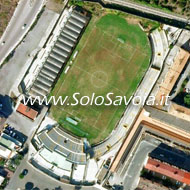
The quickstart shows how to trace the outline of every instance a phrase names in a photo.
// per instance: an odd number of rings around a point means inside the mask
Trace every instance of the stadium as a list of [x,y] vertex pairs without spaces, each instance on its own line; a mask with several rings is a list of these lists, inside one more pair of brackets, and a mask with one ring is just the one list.
[[[110,92],[114,93],[114,96],[125,96],[129,99],[136,89],[148,67],[150,62],[151,52],[147,35],[143,32],[139,26],[134,24],[128,24],[125,18],[114,14],[104,14],[106,15],[92,16],[92,17],[81,39],[74,52],[72,57],[68,63],[70,68],[68,72],[63,72],[50,95],[57,97],[61,96],[65,97],[67,95],[71,97],[74,93],[79,92],[81,97],[84,96],[89,96],[94,93],[98,96],[106,96],[106,94]],[[58,105],[51,108],[51,115],[60,125],[60,126],[76,136],[87,138],[92,145],[105,139],[111,132],[117,124],[122,115],[126,107],[123,103],[121,106],[81,106],[79,105],[74,107],[67,104],[75,100],[69,99],[65,106]],[[69,117],[76,121],[78,125],[74,125],[66,120]]]
[[121,105],[117,106],[112,105],[108,106],[100,105],[102,106],[91,105],[83,106],[79,105],[75,106],[70,106],[74,102],[72,94],[79,93],[78,99],[85,96],[90,96],[96,93],[96,97],[101,96],[106,98],[107,94],[111,93],[110,98],[113,99],[117,96],[126,97],[127,101],[134,94],[143,77],[149,66],[151,57],[151,49],[148,36],[137,23],[129,23],[125,14],[121,15],[116,12],[109,12],[105,9],[101,14],[94,14],[78,7],[73,7],[64,11],[55,31],[53,37],[50,38],[45,51],[41,53],[43,58],[40,57],[33,69],[34,74],[29,75],[35,78],[28,77],[29,82],[25,82],[28,95],[34,97],[38,96],[43,98],[44,96],[49,97],[54,96],[56,98],[69,96],[64,105],[57,104],[51,106],[49,116],[57,122],[60,128],[77,137],[85,138],[93,145],[102,141],[108,137],[116,126],[126,108],[124,101]]

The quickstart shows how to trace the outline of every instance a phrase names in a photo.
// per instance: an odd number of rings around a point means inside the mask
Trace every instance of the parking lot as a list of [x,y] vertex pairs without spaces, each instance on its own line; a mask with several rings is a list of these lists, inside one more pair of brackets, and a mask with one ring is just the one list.
[[6,121],[12,128],[13,126],[15,130],[18,131],[28,137],[27,140],[27,142],[30,142],[30,140],[32,137],[35,131],[44,117],[47,111],[47,109],[48,108],[44,107],[41,112],[40,115],[38,115],[35,121],[33,121],[26,117],[15,111],[12,113]]
[[26,142],[27,138],[27,136],[22,133],[18,131],[13,127],[7,124],[6,123],[3,131],[4,135],[8,136],[10,138],[14,141],[18,141],[21,145],[21,146]]
[[[16,190],[19,188],[23,190],[31,190],[32,188],[38,190],[36,189],[44,190],[47,188],[50,190],[73,190],[77,189],[84,190],[96,190],[98,189],[92,186],[90,187],[87,186],[86,188],[85,186],[81,187],[77,187],[73,185],[67,184],[62,183],[51,177],[45,174],[39,170],[35,168],[30,164],[27,161],[27,157],[25,157],[21,164],[17,169],[15,173],[15,174],[10,181],[8,186],[4,189],[7,190]],[[19,178],[19,174],[25,169],[29,170],[28,171],[28,174],[22,179]]]

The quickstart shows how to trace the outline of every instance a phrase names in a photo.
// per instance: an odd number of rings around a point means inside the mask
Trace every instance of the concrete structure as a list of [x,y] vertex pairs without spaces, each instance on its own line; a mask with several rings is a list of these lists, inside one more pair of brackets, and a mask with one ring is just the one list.
[[[81,140],[70,135],[63,131],[60,127],[56,126],[56,122],[47,117],[42,123],[32,141],[31,145],[35,151],[30,155],[29,160],[32,164],[32,165],[51,176],[62,181],[67,182],[71,181],[73,183],[94,182],[95,178],[92,177],[86,178],[86,173],[88,170],[89,164],[94,166],[94,163],[88,159],[86,153],[84,153],[84,144],[83,140]],[[97,168],[93,171],[97,172]]]
[[93,159],[89,159],[88,161],[87,159],[86,175],[85,174],[86,178],[85,176],[85,181],[94,182],[96,181],[96,175],[99,169],[98,166],[97,162]]
[[152,57],[152,66],[156,68],[161,69],[163,66],[164,61],[167,54],[169,50],[169,46],[166,34],[165,35],[165,30],[158,31],[160,30],[157,29],[155,30],[150,34],[150,38],[152,43],[152,49],[153,47],[152,51],[154,55]]
[[74,182],[78,182],[79,183],[83,182],[86,169],[86,166],[84,165],[78,165],[74,168],[73,172],[73,176],[72,177]]
[[79,10],[72,7],[69,10],[65,9],[62,14],[53,32],[53,35],[50,37],[45,49],[43,49],[39,52],[37,60],[35,60],[29,72],[26,76],[24,80],[25,85],[25,89],[28,93],[30,95],[34,97],[38,96],[42,98],[47,95],[48,95],[55,82],[59,76],[67,62],[79,39],[89,20],[89,16],[85,15]]
[[75,140],[75,138],[69,135],[58,127],[54,127],[48,131],[42,131],[39,135],[38,133],[38,138],[40,142],[40,147],[43,146],[44,146],[51,151],[54,151],[64,156],[68,160],[71,162],[78,164],[86,164],[86,155],[83,150],[83,145],[84,147],[83,141],[78,139]]
[[157,91],[155,105],[158,108],[162,108],[165,102],[165,98],[162,105],[160,105],[161,100],[162,102],[162,97],[168,95],[169,95],[175,84],[181,73],[188,61],[190,57],[190,53],[180,48],[179,49],[176,53],[175,57],[173,58],[173,62],[166,75],[162,82],[159,86],[158,93]]

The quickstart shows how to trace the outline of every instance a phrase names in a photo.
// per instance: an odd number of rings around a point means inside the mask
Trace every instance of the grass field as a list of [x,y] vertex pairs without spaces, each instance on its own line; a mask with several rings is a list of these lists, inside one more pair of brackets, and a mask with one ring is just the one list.
[[[117,95],[130,97],[136,89],[149,65],[151,52],[147,36],[140,28],[138,25],[128,24],[125,18],[119,16],[114,14],[108,14],[101,17],[93,17],[90,22],[77,47],[76,48],[79,52],[70,69],[67,74],[62,73],[62,74],[51,94],[57,96],[71,96],[76,92],[81,93],[81,96],[87,95],[91,96],[94,93],[105,97],[106,93],[112,92]],[[93,144],[98,142],[107,137],[116,125],[125,109],[125,105],[119,106],[80,106],[59,105],[51,107],[51,114],[58,122],[61,126],[78,136],[85,137]],[[67,116],[80,119],[79,125],[75,126],[66,121]],[[73,102],[70,98],[69,102]]]

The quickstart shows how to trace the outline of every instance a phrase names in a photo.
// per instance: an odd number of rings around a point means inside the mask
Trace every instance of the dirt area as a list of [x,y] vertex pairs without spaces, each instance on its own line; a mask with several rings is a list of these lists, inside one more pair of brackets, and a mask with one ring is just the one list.
[[129,17],[126,17],[127,22],[130,24],[139,24],[141,20],[140,18],[133,17],[127,16]]
[[145,179],[141,177],[139,183],[138,188],[135,189],[138,190],[171,190],[173,189],[164,186],[158,183]]
[[12,16],[17,5],[17,2],[20,0],[0,0],[0,37],[1,37],[9,22]]
[[58,13],[61,13],[63,9],[64,4],[64,0],[48,0],[46,6],[48,9],[54,11]]

